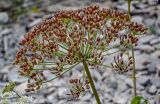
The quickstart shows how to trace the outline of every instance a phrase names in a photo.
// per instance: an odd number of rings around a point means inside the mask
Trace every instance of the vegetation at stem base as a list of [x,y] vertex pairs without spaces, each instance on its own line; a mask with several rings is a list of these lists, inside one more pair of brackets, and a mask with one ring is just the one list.
[[133,99],[131,100],[131,104],[141,104],[143,101],[143,104],[150,104],[148,100],[141,96],[137,96],[133,97]]
[[0,89],[0,104],[29,104],[33,102],[33,98],[31,97],[25,96],[21,96],[15,91],[14,90],[16,84],[14,83],[16,82],[11,82],[7,84],[7,86],[6,84],[4,88]]

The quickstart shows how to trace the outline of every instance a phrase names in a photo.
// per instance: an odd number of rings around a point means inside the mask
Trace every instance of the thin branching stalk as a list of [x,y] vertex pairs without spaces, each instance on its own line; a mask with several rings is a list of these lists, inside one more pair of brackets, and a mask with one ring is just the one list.
[[[133,44],[131,48],[133,60],[133,68],[132,75],[133,83],[133,87],[134,89],[133,88],[134,92],[134,96],[136,96],[137,95],[136,90],[136,75],[135,62],[134,51],[134,47]],[[131,11],[130,10],[131,0],[128,0],[128,14],[131,21]]]
[[83,65],[86,72],[86,74],[89,80],[89,82],[91,86],[93,92],[95,96],[97,103],[97,104],[101,104],[101,102],[98,94],[95,86],[90,73],[88,66],[86,62],[87,61],[83,61]]

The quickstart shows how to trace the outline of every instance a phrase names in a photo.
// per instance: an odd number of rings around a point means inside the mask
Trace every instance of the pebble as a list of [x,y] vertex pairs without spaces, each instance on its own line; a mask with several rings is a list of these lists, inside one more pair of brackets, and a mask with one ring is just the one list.
[[153,86],[149,87],[148,92],[149,93],[154,95],[155,93],[156,95],[157,87],[155,85],[151,85]]
[[8,23],[9,19],[9,17],[7,13],[8,12],[0,12],[0,24],[3,24]]
[[0,9],[7,9],[11,8],[13,4],[11,4],[13,3],[8,0],[0,0]]
[[140,46],[136,46],[135,49],[142,51],[140,52],[150,53],[154,51],[155,49],[155,48],[149,45],[138,45]]
[[[117,6],[117,9],[122,9],[120,10],[128,11],[128,6],[127,2],[126,2],[122,4]],[[134,6],[132,4],[130,8],[131,10],[131,12],[135,10]]]
[[146,18],[145,20],[144,18],[144,23],[148,26],[153,26],[155,23],[155,19],[153,18]]
[[42,22],[42,19],[37,19],[35,20],[29,24],[28,23],[28,28],[31,28],[41,22]]
[[151,46],[152,45],[160,43],[160,38],[158,37],[150,41]]
[[22,95],[26,94],[25,88],[26,90],[27,88],[27,86],[28,82],[23,82],[25,83],[22,83],[16,86],[15,89],[16,92]]
[[4,36],[12,33],[12,29],[8,28],[5,29],[0,32],[0,38]]
[[146,86],[150,81],[150,77],[145,75],[142,75],[138,77],[137,80],[141,85]]
[[83,96],[82,96],[81,100],[85,101],[89,101],[87,100],[91,99],[92,95],[91,93],[87,93]]
[[146,54],[140,54],[135,56],[135,61],[136,69],[140,70],[143,71],[141,70],[146,70],[146,65],[151,63],[152,61],[151,62],[151,57]]
[[55,4],[57,5],[51,5],[47,7],[47,11],[50,13],[53,13],[57,11],[66,10],[78,10],[76,9],[81,8],[76,6],[71,7],[69,6],[65,7],[61,5]]
[[127,103],[127,99],[125,95],[124,97],[120,96],[122,97],[118,96],[114,99],[115,104],[126,104]]
[[147,35],[143,36],[140,36],[139,41],[137,41],[141,44],[139,45],[143,44],[146,44],[150,42],[151,40],[155,38],[155,35]]
[[160,89],[160,76],[159,78],[155,78],[149,79],[152,81],[150,81],[152,85],[154,85],[158,88]]
[[158,58],[156,59],[160,59],[160,50],[157,50],[155,51],[151,54],[152,56]]
[[69,88],[65,87],[61,87],[57,89],[58,91],[58,95],[61,97],[66,97],[67,92],[68,94]]
[[142,16],[132,16],[132,19],[131,20],[135,22],[140,23],[142,24],[144,19],[143,18]]

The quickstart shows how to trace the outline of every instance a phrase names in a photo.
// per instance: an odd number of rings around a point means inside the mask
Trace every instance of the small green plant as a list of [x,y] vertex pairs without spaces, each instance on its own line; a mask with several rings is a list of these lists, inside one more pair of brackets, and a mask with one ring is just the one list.
[[32,102],[33,100],[33,98],[31,97],[25,96],[21,96],[15,91],[14,90],[16,84],[14,83],[16,82],[11,82],[7,84],[4,88],[0,90],[0,104],[27,104]]
[[131,102],[131,104],[141,104],[143,101],[143,104],[150,104],[148,100],[141,96],[137,96],[133,97],[133,98]]
[[[73,89],[71,89],[69,94],[73,99],[77,99],[83,92],[89,88],[89,83],[98,104],[102,104],[100,98],[93,81],[92,77],[90,73],[91,69],[97,69],[101,66],[114,69],[120,73],[124,73],[129,71],[134,68],[134,57],[128,53],[131,48],[137,45],[138,36],[146,33],[147,28],[140,24],[130,21],[130,17],[128,14],[118,11],[107,9],[106,8],[100,9],[98,5],[93,5],[85,8],[73,11],[61,11],[56,13],[51,19],[45,20],[43,22],[36,26],[24,36],[24,39],[19,43],[22,47],[17,54],[14,63],[20,66],[19,74],[23,76],[28,77],[28,89],[25,91],[33,91],[37,90],[41,88],[42,84],[53,80],[60,77],[65,73],[69,71],[79,64],[82,63],[84,67],[84,72],[82,80],[79,78],[70,80],[70,83],[74,85]],[[105,57],[110,55],[115,53],[114,62],[112,63],[104,64],[103,61]],[[45,71],[48,71],[57,76],[49,80],[47,75],[43,75]],[[111,42],[119,41],[120,47],[115,46],[111,46]],[[115,48],[119,50],[112,53],[108,51]],[[123,58],[127,55],[127,59]],[[42,67],[45,65],[47,67]]]

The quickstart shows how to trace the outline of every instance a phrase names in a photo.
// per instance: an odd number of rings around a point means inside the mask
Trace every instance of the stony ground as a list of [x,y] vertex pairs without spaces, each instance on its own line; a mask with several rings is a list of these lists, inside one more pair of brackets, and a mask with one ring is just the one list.
[[[24,33],[25,33],[32,27],[38,23],[45,18],[49,18],[58,10],[67,10],[80,8],[94,3],[96,2],[100,4],[101,7],[104,7],[126,11],[127,11],[127,3],[123,0],[36,0],[21,0],[11,0],[15,2],[12,2],[9,0],[0,0],[0,89],[8,82],[12,81],[16,81],[17,85],[16,90],[21,94],[26,94],[24,90],[26,86],[26,79],[21,77],[17,74],[18,67],[14,66],[11,64],[19,47],[17,42],[22,38]],[[137,74],[137,86],[138,94],[143,96],[150,100],[151,104],[160,104],[160,5],[156,5],[156,0],[144,0],[140,3],[135,0],[131,5],[132,19],[134,21],[144,24],[150,28],[151,32],[146,36],[142,36],[139,41],[139,45],[135,49],[135,54]],[[131,98],[133,90],[132,91],[133,85],[130,76],[131,73],[123,74],[119,74],[110,69],[102,68],[99,70],[93,70],[92,75],[95,80],[95,83],[102,100],[104,104],[130,104],[129,102]],[[81,71],[84,67],[80,66],[74,70],[66,74],[64,78],[58,79],[44,85],[42,89],[36,93],[31,94],[35,99],[34,104],[96,104],[94,97],[90,92],[87,92],[85,96],[81,97],[79,101],[75,102],[66,102],[66,94],[69,90],[69,86],[67,82],[70,78],[81,77],[82,75]],[[109,59],[104,62],[109,62]]]

